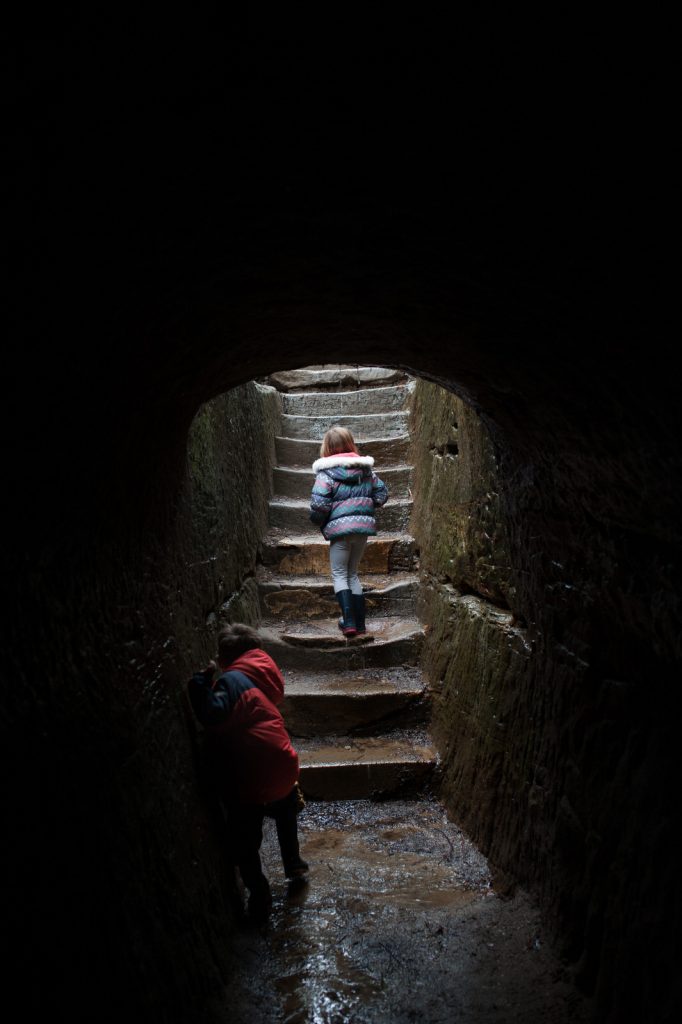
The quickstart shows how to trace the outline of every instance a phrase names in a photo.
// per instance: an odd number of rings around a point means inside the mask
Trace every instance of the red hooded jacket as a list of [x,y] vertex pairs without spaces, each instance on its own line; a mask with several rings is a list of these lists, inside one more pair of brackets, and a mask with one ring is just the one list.
[[279,669],[271,657],[262,649],[252,649],[240,656],[213,683],[211,670],[195,674],[188,686],[190,699],[196,716],[205,727],[208,750],[218,786],[226,800],[254,803],[268,803],[285,797],[291,790],[299,775],[298,756],[291,743],[281,715],[277,707],[284,695],[284,681]]

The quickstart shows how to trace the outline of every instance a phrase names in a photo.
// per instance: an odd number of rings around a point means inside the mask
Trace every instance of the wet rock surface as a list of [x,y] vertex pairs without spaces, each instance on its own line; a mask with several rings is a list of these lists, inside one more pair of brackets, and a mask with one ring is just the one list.
[[[365,592],[367,631],[347,638],[339,632],[339,606],[333,594],[329,569],[329,544],[308,519],[310,492],[315,475],[308,471],[305,497],[284,497],[277,489],[296,468],[286,461],[273,471],[273,496],[269,505],[269,531],[260,549],[264,563],[257,571],[263,646],[288,674],[303,680],[303,687],[292,682],[282,707],[287,727],[296,741],[301,767],[301,786],[308,797],[325,801],[415,795],[431,775],[437,758],[423,729],[428,713],[428,698],[418,663],[425,632],[416,612],[418,585],[413,537],[407,532],[412,499],[406,484],[411,475],[411,464],[401,464],[403,494],[376,511],[379,536],[369,538],[360,571]],[[319,418],[308,414],[323,409],[330,423],[343,423],[347,409],[352,408],[356,439],[390,436],[393,417],[401,416],[401,433],[407,423],[414,381],[401,386],[311,393],[304,391],[279,395],[283,411],[296,409],[306,416],[281,415],[279,427],[284,439],[291,440],[293,419],[305,420],[319,445],[325,429]],[[409,692],[390,683],[388,674],[405,675],[410,670]],[[317,377],[316,369],[298,371],[298,386]],[[327,385],[344,376],[343,368],[332,368]],[[274,440],[276,453],[288,459],[292,453]],[[404,732],[409,727],[423,726],[419,736]],[[377,669],[384,670],[382,685],[377,686]]]
[[548,945],[535,906],[522,891],[509,900],[497,894],[487,862],[465,834],[449,821],[441,805],[433,799],[415,801],[308,803],[299,819],[302,854],[311,867],[306,883],[284,880],[273,826],[267,822],[262,855],[273,888],[273,913],[268,925],[259,929],[244,923],[233,957],[233,1024],[277,1022],[284,1024],[401,1024],[418,1020],[430,1023],[460,1020],[482,1024],[587,1021],[587,1005],[575,994],[562,965]]
[[290,390],[306,390],[313,391],[321,385],[338,390],[343,390],[350,387],[368,387],[377,385],[381,386],[398,382],[406,376],[402,370],[380,367],[372,367],[326,364],[314,367],[310,366],[303,370],[281,371],[270,375],[268,382],[283,392]]
[[[316,532],[304,527],[307,498],[270,500],[269,536],[262,548],[267,562],[258,572],[264,643],[285,670],[288,696],[281,708],[301,759],[301,785],[309,805],[300,818],[301,853],[311,866],[307,882],[285,883],[273,829],[262,848],[266,870],[274,885],[275,904],[269,929],[249,933],[246,964],[239,967],[244,1020],[298,1022],[448,1021],[460,1016],[473,1021],[581,1020],[581,1012],[569,978],[547,948],[536,910],[523,893],[508,902],[496,894],[486,860],[466,835],[448,820],[446,809],[429,796],[442,782],[442,772],[428,729],[430,694],[419,666],[432,601],[418,596],[416,556],[407,577],[387,555],[396,540],[407,548],[413,543],[403,515],[403,533],[385,537],[396,526],[382,510],[381,535],[369,543],[363,563],[371,632],[348,641],[339,635],[328,570],[328,548]],[[399,389],[354,392],[356,418],[367,427],[359,436],[372,436],[374,416],[367,413],[387,399],[391,410]],[[496,629],[510,628],[512,613],[457,594],[464,602],[479,604]],[[285,395],[282,407],[308,410],[316,395]],[[338,421],[346,396],[331,392],[323,400]],[[286,479],[286,465],[274,475],[275,492]],[[293,431],[293,416],[281,420],[283,434]],[[316,421],[311,429],[321,437],[323,425]],[[400,587],[405,591],[398,602],[392,596]],[[393,411],[382,417],[387,430]],[[389,511],[401,505],[392,496]]]

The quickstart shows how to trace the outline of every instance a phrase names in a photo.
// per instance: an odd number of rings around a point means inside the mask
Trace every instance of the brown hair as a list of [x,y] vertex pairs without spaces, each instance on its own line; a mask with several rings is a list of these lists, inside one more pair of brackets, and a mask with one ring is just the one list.
[[335,426],[331,428],[325,433],[320,450],[320,455],[323,457],[341,453],[352,452],[359,454],[351,431],[342,427]]
[[262,642],[259,634],[254,628],[242,623],[234,623],[222,628],[218,636],[218,659],[221,664],[229,664],[246,651],[256,648],[260,648]]

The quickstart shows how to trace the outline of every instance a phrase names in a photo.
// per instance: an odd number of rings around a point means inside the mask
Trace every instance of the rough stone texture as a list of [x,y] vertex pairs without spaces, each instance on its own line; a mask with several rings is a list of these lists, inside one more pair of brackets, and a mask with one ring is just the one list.
[[461,590],[469,589],[500,604],[509,606],[512,593],[510,581],[510,561],[504,524],[500,517],[496,459],[488,435],[474,411],[452,393],[420,379],[414,393],[411,420],[413,443],[415,505],[411,531],[420,545],[422,569],[452,583]]
[[[278,467],[274,470],[273,479],[273,491],[278,495],[309,500],[314,476],[310,468],[306,470],[294,469],[287,467]],[[411,482],[411,467],[405,466],[395,468],[381,469],[381,478],[387,485],[392,499],[407,498]]]
[[[641,638],[646,613],[636,591],[647,589],[636,556],[624,581],[614,549],[623,541],[608,527],[585,521],[574,532],[569,523],[583,494],[564,495],[564,512],[542,516],[553,486],[559,490],[555,468],[544,465],[553,483],[538,487],[537,468],[501,472],[485,427],[458,399],[419,382],[412,421],[416,430],[414,535],[419,542],[424,585],[418,614],[429,625],[423,663],[434,689],[433,728],[443,760],[442,794],[455,816],[480,845],[503,878],[524,882],[538,892],[579,987],[597,997],[598,1013],[615,1020],[668,1020],[657,990],[644,997],[641,977],[662,974],[670,968],[670,952],[652,931],[650,949],[638,945],[645,931],[634,919],[666,919],[665,910],[654,911],[644,893],[655,885],[645,853],[647,837],[635,833],[632,803],[645,787],[644,736],[658,716],[657,681],[645,667]],[[666,798],[670,752],[661,748],[660,787],[654,786],[646,813],[650,838],[666,835],[670,822]],[[653,690],[643,704],[635,695],[646,679]],[[652,628],[662,608],[660,592],[653,599]],[[650,581],[656,589],[663,583],[654,559]],[[618,961],[631,964],[629,977],[614,968]],[[635,862],[640,877],[635,888],[630,873]],[[664,601],[671,610],[677,603],[670,593]],[[629,960],[626,950],[639,948],[639,956]],[[663,663],[659,682],[668,674]]]
[[[268,505],[271,495],[271,468],[274,463],[274,429],[279,420],[279,397],[274,389],[253,383],[224,394],[202,406],[193,420],[188,439],[188,458],[191,486],[191,511],[193,559],[189,567],[202,581],[201,586],[210,598],[207,614],[223,607],[222,617],[237,621],[245,612],[248,602],[241,593],[247,574],[253,572],[261,539],[267,529]],[[245,459],[243,455],[245,441],[259,458]],[[190,606],[189,613],[196,616],[197,608]]]
[[445,1024],[462,1021],[472,1024],[574,1024],[590,1020],[589,1009],[553,956],[545,927],[527,895],[518,890],[512,899],[497,895],[485,860],[463,831],[446,818],[439,801],[426,801],[422,794],[418,801],[309,802],[299,821],[303,853],[311,868],[309,884],[300,888],[284,882],[274,828],[266,829],[264,845],[265,868],[273,882],[274,909],[272,929],[250,934],[235,965],[231,1024],[251,1024],[255,1021],[328,1021],[358,1024]]
[[407,420],[406,413],[397,412],[371,417],[353,414],[335,415],[321,413],[320,415],[283,415],[283,434],[293,440],[315,440],[319,446],[326,431],[334,426],[340,426],[350,430],[358,442],[364,443],[367,438],[383,438],[399,437],[406,432]]
[[[132,1011],[155,1014],[167,998],[180,1019],[193,1020],[199,1004],[206,1013],[225,1013],[225,958],[221,952],[232,925],[229,873],[216,850],[213,806],[203,798],[193,719],[184,698],[184,679],[214,655],[216,631],[221,618],[245,618],[259,606],[253,573],[259,539],[266,527],[272,458],[272,437],[278,411],[276,392],[251,383],[202,405],[189,431],[186,466],[179,465],[169,520],[144,521],[136,532],[126,517],[122,538],[94,541],[90,532],[43,555],[40,574],[27,565],[16,594],[18,609],[31,600],[45,609],[28,646],[12,649],[10,706],[15,730],[6,740],[4,753],[30,765],[30,802],[23,787],[14,787],[7,816],[14,894],[20,896],[18,921],[6,903],[5,912],[15,923],[12,940],[38,968],[41,980],[26,996],[47,1011],[68,1005],[76,1018],[121,1019]],[[259,460],[244,460],[239,452],[245,436],[262,452]],[[100,986],[105,1005],[93,1010],[94,988]],[[31,836],[28,850],[20,843],[23,834]],[[106,980],[126,978],[123,988]],[[74,987],[75,975],[88,972]]]
[[281,399],[283,413],[288,416],[336,416],[341,409],[348,416],[361,416],[379,415],[383,418],[379,423],[390,422],[389,414],[401,411],[405,408],[413,389],[413,384],[402,385],[370,389],[357,389],[347,392],[332,391],[328,392],[282,394]]
[[285,393],[290,390],[306,390],[312,393],[322,386],[329,390],[344,391],[352,387],[365,388],[373,386],[382,387],[399,382],[404,379],[404,373],[398,369],[383,367],[348,366],[328,364],[324,366],[304,368],[300,370],[278,372],[270,375],[266,381]]
[[[291,467],[297,466],[310,470],[312,463],[320,457],[320,441],[306,440],[297,440],[278,437],[276,441],[276,449],[278,456],[278,461]],[[363,453],[374,458],[376,465],[389,465],[404,464],[408,457],[408,434],[391,439],[378,439],[364,441],[362,447]]]
[[[645,41],[616,46],[589,33],[600,75],[581,46],[559,59],[564,27],[529,60],[508,44],[509,64],[472,63],[435,24],[423,49],[414,30],[388,38],[384,10],[359,34],[354,19],[288,47],[289,7],[259,20],[257,36],[183,12],[170,46],[156,18],[140,9],[135,27],[74,6],[11,37],[5,129],[12,160],[4,231],[12,257],[2,405],[6,526],[3,548],[3,784],[10,789],[3,819],[10,863],[3,872],[8,1002],[44,1002],[54,1017],[132,1019],[140,1003],[160,1022],[225,1020],[212,1002],[221,954],[216,877],[196,826],[190,740],[178,705],[183,673],[210,650],[204,623],[216,589],[213,573],[191,577],[183,470],[189,424],[202,403],[249,380],[331,359],[407,369],[454,392],[481,416],[492,439],[512,569],[512,608],[524,621],[535,652],[516,692],[495,823],[471,802],[468,827],[491,838],[487,855],[520,879],[531,875],[586,987],[596,992],[602,1022],[657,1022],[679,1018],[679,764],[681,423],[674,319],[669,316],[671,195],[666,188],[671,117],[661,82],[665,61],[650,76]],[[263,452],[242,435],[234,458],[256,469]]]
[[[512,626],[512,615],[472,595],[462,596],[450,585],[428,584],[423,588],[421,614],[429,622],[428,649],[424,661],[430,675],[433,700],[432,727],[443,758],[442,796],[460,818],[474,828],[482,848],[504,850],[504,865],[508,869],[515,854],[517,837],[505,849],[504,842],[513,826],[506,820],[510,815],[503,807],[511,796],[515,803],[519,798],[515,790],[524,788],[526,766],[509,761],[510,724],[515,725],[522,712],[516,706],[520,682],[528,673],[532,650],[524,631]],[[511,776],[511,795],[506,788],[505,775]]]

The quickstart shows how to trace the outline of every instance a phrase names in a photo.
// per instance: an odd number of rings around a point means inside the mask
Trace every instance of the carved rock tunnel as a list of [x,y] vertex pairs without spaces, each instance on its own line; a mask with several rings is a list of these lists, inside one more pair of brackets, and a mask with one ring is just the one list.
[[[184,430],[162,432],[171,438],[166,457],[143,455],[150,432],[157,432],[156,409],[138,414],[130,432],[139,454],[106,469],[105,491],[95,495],[96,530],[91,534],[77,511],[78,535],[44,535],[51,543],[17,589],[17,608],[39,607],[15,670],[25,681],[15,712],[14,750],[20,764],[29,756],[30,772],[22,780],[13,835],[30,839],[19,874],[32,868],[32,898],[18,909],[28,948],[38,934],[68,952],[68,964],[51,950],[60,972],[44,994],[48,1006],[72,998],[75,947],[81,969],[96,978],[113,970],[128,1001],[158,1005],[167,986],[180,1006],[210,1004],[220,983],[220,957],[209,954],[230,922],[221,920],[216,899],[214,853],[200,823],[178,697],[183,681],[208,642],[199,625],[240,582],[256,553],[252,521],[233,496],[216,521],[196,522],[184,479],[175,471],[183,454]],[[537,648],[532,671],[517,681],[507,712],[511,726],[504,758],[486,771],[486,746],[459,722],[455,813],[495,864],[540,894],[549,920],[588,993],[596,992],[607,1012],[622,1013],[623,1000],[659,999],[649,961],[668,957],[659,892],[668,846],[665,780],[671,776],[665,645],[674,641],[669,605],[661,604],[664,567],[648,525],[646,544],[634,523],[632,502],[622,506],[623,484],[649,494],[649,482],[631,475],[634,439],[613,438],[627,412],[596,424],[592,395],[563,394],[554,410],[545,389],[541,400],[501,385],[502,360],[495,362],[495,387],[487,380],[489,360],[465,342],[456,354],[441,348],[438,357],[400,360],[412,372],[425,372],[461,389],[460,365],[468,362],[479,408],[488,416],[497,444],[501,499],[508,519],[514,590],[512,609],[531,627]],[[279,353],[254,358],[231,348],[219,387],[236,365],[260,374],[282,367]],[[239,407],[235,390],[229,417],[249,429],[252,411]],[[367,360],[367,342],[352,343],[357,326],[350,330],[345,351]],[[374,359],[395,357],[397,340],[372,345]],[[660,946],[644,924],[657,906]],[[217,359],[204,386],[206,399],[216,391]],[[634,449],[640,466],[651,466],[657,451],[642,459],[640,434]],[[115,474],[125,468],[134,478],[118,481],[123,504],[117,502]],[[289,366],[302,362],[293,345]],[[211,562],[204,574],[188,566]],[[187,958],[187,934],[196,953]]]
[[[3,752],[7,762],[5,962],[22,994],[37,1006],[107,1020],[145,1008],[157,1020],[222,1020],[226,984],[219,951],[231,926],[218,897],[218,860],[200,812],[179,692],[209,642],[200,625],[254,562],[256,536],[232,486],[241,451],[216,468],[212,487],[233,476],[222,512],[197,517],[186,467],[187,432],[200,404],[277,370],[332,361],[397,366],[458,394],[482,418],[493,440],[513,577],[513,609],[537,638],[532,667],[510,695],[508,746],[494,779],[479,771],[482,750],[472,737],[458,748],[459,819],[494,864],[535,891],[584,988],[594,994],[605,1022],[671,1020],[680,1000],[674,946],[678,930],[676,706],[679,665],[679,404],[667,362],[668,334],[655,329],[657,270],[650,248],[635,248],[598,204],[534,177],[532,195],[509,183],[493,204],[494,173],[467,189],[415,157],[397,169],[375,148],[362,168],[329,137],[311,158],[272,175],[259,147],[246,145],[225,180],[224,141],[214,137],[214,106],[169,104],[157,95],[138,111],[134,89],[114,102],[111,89],[81,99],[90,120],[59,119],[63,97],[38,118],[34,92],[23,98],[11,130],[21,139],[16,214],[15,320],[3,413],[10,500],[2,578],[5,596]],[[245,401],[226,398],[236,429],[265,430]],[[201,148],[202,188],[192,191],[197,147]],[[234,128],[255,142],[246,115]],[[196,144],[178,153],[176,130]],[[267,140],[288,152],[285,130]]]

